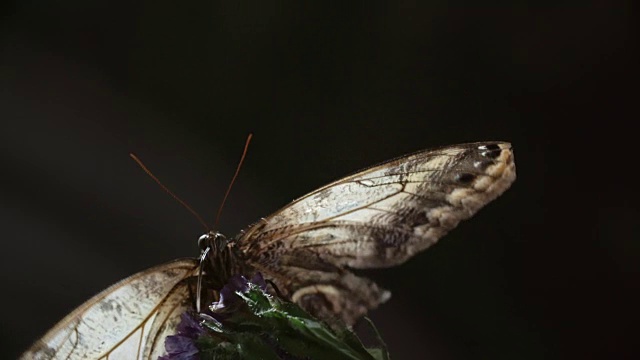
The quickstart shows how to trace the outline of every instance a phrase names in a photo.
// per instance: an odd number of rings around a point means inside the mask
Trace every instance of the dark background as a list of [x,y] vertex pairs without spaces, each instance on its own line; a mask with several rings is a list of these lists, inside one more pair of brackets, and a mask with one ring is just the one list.
[[66,313],[111,283],[148,267],[177,258],[197,255],[196,240],[203,231],[193,217],[167,196],[127,156],[134,151],[169,187],[211,220],[236,166],[247,133],[255,133],[249,154],[224,211],[219,229],[230,235],[308,191],[368,165],[420,149],[468,141],[511,140],[515,150],[518,178],[512,189],[446,237],[437,246],[401,266],[368,274],[395,294],[390,302],[371,314],[395,359],[498,359],[623,358],[637,351],[637,319],[633,316],[640,302],[637,184],[637,131],[630,127],[637,118],[637,87],[631,73],[638,63],[632,52],[638,40],[631,17],[632,1],[583,1],[579,6],[561,1],[545,7],[536,1],[516,1],[482,6],[438,1],[373,4],[312,2],[122,1],[24,1],[2,4],[0,44],[0,203],[2,300],[0,358],[13,358]]

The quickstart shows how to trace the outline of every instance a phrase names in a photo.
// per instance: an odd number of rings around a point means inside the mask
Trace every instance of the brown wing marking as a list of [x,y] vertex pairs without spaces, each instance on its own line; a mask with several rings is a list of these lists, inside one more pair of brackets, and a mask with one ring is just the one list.
[[371,280],[357,276],[347,270],[338,268],[320,259],[312,252],[305,249],[299,249],[283,256],[275,267],[269,266],[259,266],[256,270],[262,272],[264,276],[274,282],[281,294],[302,307],[318,318],[334,323],[340,321],[348,325],[352,325],[369,310],[388,300],[391,295],[389,291],[381,288]]
[[195,275],[197,268],[197,261],[193,259],[180,259],[140,272],[113,285],[80,306],[57,324],[20,357],[24,359],[149,359],[149,355],[158,356],[164,351],[162,340],[175,328],[181,312],[188,308],[189,296],[187,279]]

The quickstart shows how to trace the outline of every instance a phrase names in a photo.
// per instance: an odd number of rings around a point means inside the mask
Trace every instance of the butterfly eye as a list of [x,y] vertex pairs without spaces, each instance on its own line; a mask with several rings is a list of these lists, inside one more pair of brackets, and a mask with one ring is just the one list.
[[211,235],[209,234],[203,234],[198,240],[198,245],[199,249],[203,250],[210,245]]
[[227,237],[220,233],[215,233],[213,242],[214,241],[217,243],[224,243],[225,246],[227,242]]

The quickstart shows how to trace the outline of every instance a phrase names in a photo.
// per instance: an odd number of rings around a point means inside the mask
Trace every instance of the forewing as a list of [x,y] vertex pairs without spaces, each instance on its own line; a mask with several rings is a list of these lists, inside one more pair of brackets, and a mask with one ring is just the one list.
[[190,259],[182,259],[151,268],[120,281],[84,303],[56,325],[22,355],[20,359],[145,359],[156,358],[164,353],[164,338],[168,335],[173,334],[181,313],[191,306],[188,279],[196,274],[197,261]]
[[269,256],[259,249],[291,250],[308,249],[335,265],[359,268],[386,267],[396,265],[433,244],[462,220],[470,217],[486,204],[504,192],[515,179],[515,166],[510,144],[502,142],[489,142],[457,145],[413,154],[368,169],[325,186],[297,200],[249,229],[239,242],[246,254]]
[[[470,217],[486,204],[504,192],[516,178],[511,144],[503,142],[485,142],[458,145],[420,152],[393,160],[344,178],[319,189],[295,201],[247,230],[237,241],[249,263],[259,270],[276,278],[285,289],[280,289],[301,304],[311,296],[315,303],[325,303],[326,311],[341,315],[346,322],[366,312],[358,310],[358,314],[344,314],[344,308],[374,308],[389,297],[389,293],[379,289],[363,297],[359,285],[348,279],[353,276],[346,268],[366,268],[387,267],[399,264],[433,244],[462,220]],[[312,289],[307,281],[311,270],[323,272]],[[349,304],[337,303],[334,299],[336,294],[348,299]],[[332,273],[341,274],[338,279]]]

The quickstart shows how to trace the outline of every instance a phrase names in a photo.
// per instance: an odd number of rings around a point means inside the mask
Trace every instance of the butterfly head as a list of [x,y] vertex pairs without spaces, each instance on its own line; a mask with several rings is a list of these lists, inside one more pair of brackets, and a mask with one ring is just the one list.
[[215,231],[211,231],[202,235],[198,240],[198,246],[201,251],[205,251],[208,247],[211,251],[216,252],[216,250],[222,250],[227,246],[229,242],[226,237],[226,236],[221,233]]

